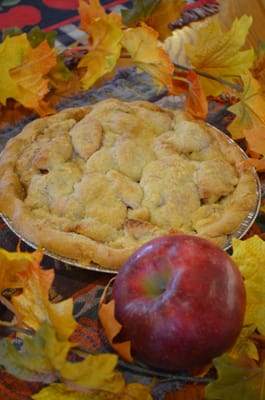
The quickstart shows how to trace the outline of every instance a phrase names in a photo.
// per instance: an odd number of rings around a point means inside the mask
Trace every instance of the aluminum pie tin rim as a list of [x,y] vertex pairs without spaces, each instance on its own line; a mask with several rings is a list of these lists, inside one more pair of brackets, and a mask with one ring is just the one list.
[[[232,246],[232,241],[234,238],[241,239],[249,230],[254,223],[258,215],[261,203],[261,186],[259,178],[255,168],[252,168],[253,175],[255,176],[256,182],[256,201],[255,205],[248,215],[235,232],[228,236],[224,244],[221,248],[225,251],[228,251]],[[42,248],[43,254],[53,259],[61,262],[68,265],[92,271],[105,273],[116,274],[118,273],[118,270],[106,268],[94,263],[87,264],[81,263],[77,260],[65,257],[55,253],[51,252],[45,248]],[[4,214],[0,212],[0,216],[11,231],[19,238],[25,243],[32,248],[36,250],[38,247],[36,244],[21,236],[12,225],[12,220]],[[245,152],[236,142],[223,132],[210,124],[206,124],[225,136],[228,141],[232,144],[238,147],[241,152],[244,159],[249,158]]]

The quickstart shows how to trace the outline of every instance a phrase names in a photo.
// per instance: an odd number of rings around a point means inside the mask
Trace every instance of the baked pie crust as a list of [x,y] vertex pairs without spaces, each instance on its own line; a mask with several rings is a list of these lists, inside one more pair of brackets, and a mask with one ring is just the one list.
[[229,235],[234,233],[255,206],[257,198],[257,181],[255,172],[242,164],[244,156],[240,148],[222,133],[202,121],[195,120],[183,110],[165,110],[149,102],[141,101],[126,103],[112,98],[87,107],[66,109],[54,115],[38,119],[28,124],[19,135],[9,140],[0,157],[0,211],[12,221],[12,226],[21,237],[59,256],[69,258],[85,266],[93,262],[104,268],[118,270],[126,260],[139,246],[157,236],[175,233],[187,233],[202,236],[222,246]]

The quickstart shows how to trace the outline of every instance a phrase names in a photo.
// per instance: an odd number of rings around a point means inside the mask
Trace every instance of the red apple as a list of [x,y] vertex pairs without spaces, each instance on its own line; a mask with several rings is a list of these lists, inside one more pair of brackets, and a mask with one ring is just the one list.
[[113,286],[112,296],[115,301],[115,318],[122,324],[122,329],[119,335],[119,340],[131,340],[132,355],[141,362],[155,368],[172,371],[190,371],[201,367],[211,362],[213,358],[220,355],[234,345],[242,327],[246,304],[246,295],[243,280],[237,267],[230,256],[223,250],[207,240],[189,235],[168,235],[153,240],[147,243],[134,253],[118,273]]

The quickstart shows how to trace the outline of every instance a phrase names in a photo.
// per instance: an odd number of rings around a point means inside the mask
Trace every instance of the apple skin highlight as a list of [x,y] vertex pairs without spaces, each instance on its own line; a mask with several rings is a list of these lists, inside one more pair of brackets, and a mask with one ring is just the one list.
[[153,240],[145,244],[133,254],[118,273],[113,286],[112,296],[115,301],[115,318],[122,324],[122,329],[119,335],[119,340],[131,340],[132,355],[138,360],[154,368],[172,371],[190,371],[206,365],[233,346],[242,328],[246,305],[246,294],[243,279],[236,265],[228,254],[220,248],[207,240],[189,235],[168,235]]

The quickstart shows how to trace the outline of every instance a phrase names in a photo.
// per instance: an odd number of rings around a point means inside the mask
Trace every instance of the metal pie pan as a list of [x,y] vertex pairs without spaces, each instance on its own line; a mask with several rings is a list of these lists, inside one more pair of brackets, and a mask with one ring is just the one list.
[[[222,247],[226,251],[231,250],[232,242],[233,238],[242,239],[249,230],[253,224],[259,212],[261,201],[261,186],[260,181],[256,172],[253,167],[253,173],[256,179],[256,201],[255,205],[251,211],[245,219],[240,226],[233,234],[229,235],[226,241]],[[43,254],[65,264],[93,271],[113,274],[117,274],[118,271],[113,269],[109,269],[93,263],[87,264],[83,264],[74,259],[64,257],[52,252],[43,247]],[[34,249],[38,248],[37,244],[30,241],[25,238],[20,236],[19,234],[13,226],[12,222],[7,216],[2,213],[0,213],[3,220],[12,232],[17,236],[25,243]],[[246,154],[242,148],[232,139],[224,133],[216,128],[209,124],[210,127],[225,136],[228,141],[232,144],[237,146],[242,153],[243,158],[247,159],[248,158]]]

